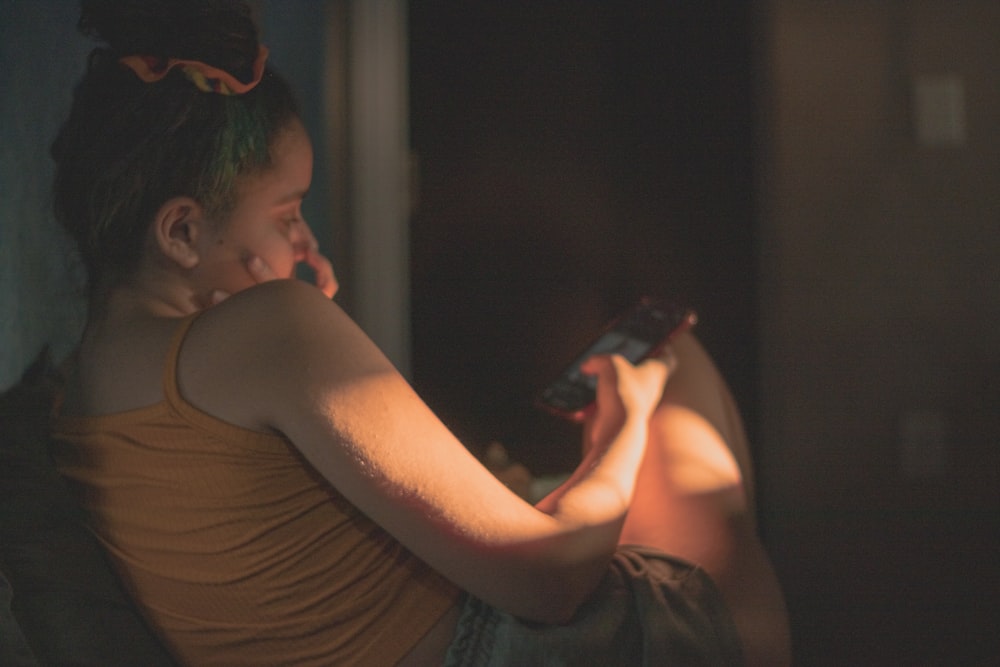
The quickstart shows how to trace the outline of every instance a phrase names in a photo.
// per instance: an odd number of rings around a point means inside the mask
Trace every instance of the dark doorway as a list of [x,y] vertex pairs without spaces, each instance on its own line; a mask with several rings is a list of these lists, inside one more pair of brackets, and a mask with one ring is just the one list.
[[615,312],[643,293],[652,293],[688,303],[702,315],[698,333],[730,380],[754,430],[756,394],[756,312],[753,151],[752,14],[748,2],[671,3],[627,1],[444,2],[431,0],[410,4],[412,139],[420,179],[412,226],[413,375],[416,388],[462,439],[475,447],[497,438],[538,473],[562,470],[576,463],[576,432],[531,408],[531,397]]

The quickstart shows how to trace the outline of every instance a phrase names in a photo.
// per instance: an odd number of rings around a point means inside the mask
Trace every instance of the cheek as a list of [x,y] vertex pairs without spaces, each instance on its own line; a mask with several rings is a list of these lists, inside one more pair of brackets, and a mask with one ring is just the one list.
[[258,253],[268,264],[277,275],[284,277],[290,276],[294,272],[295,262],[294,248],[287,238],[279,234],[275,234],[265,243],[261,245]]
[[264,260],[274,274],[280,277],[290,276],[294,271],[294,249],[291,242],[276,226],[262,225],[255,229],[235,229],[217,239],[212,252],[220,263],[225,265],[227,269],[232,269],[234,263],[242,274],[247,274],[246,261],[249,256],[257,256]]
[[245,262],[235,255],[229,254],[225,257],[216,257],[214,261],[203,263],[198,278],[205,289],[211,290],[218,289],[234,294],[253,285],[255,281],[246,267]]

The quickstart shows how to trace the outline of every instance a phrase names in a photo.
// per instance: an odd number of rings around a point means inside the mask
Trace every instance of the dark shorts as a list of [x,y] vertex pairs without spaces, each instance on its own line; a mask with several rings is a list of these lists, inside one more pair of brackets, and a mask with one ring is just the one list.
[[742,654],[733,621],[715,585],[701,569],[652,549],[631,546],[618,549],[602,584],[566,625],[542,625],[524,622],[471,596],[466,599],[454,640],[449,648],[445,662],[446,667],[571,666],[647,665],[716,666],[743,665]]

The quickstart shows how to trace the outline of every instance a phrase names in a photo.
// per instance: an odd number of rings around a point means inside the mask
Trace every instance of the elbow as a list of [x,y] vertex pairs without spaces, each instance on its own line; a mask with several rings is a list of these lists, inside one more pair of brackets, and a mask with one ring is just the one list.
[[[498,608],[526,621],[552,625],[562,625],[574,618],[580,608],[597,590],[606,576],[616,545],[604,536],[601,530],[596,537],[591,529],[582,529],[546,539],[522,541],[502,548],[480,551],[480,558],[473,559],[477,564],[477,586],[468,590]],[[483,562],[494,564],[486,570],[493,572],[495,576],[482,578]]]
[[[530,614],[522,618],[547,624],[560,625],[570,622],[584,603],[597,591],[607,574],[614,551],[614,544],[594,543],[590,536],[576,535],[573,543],[561,545],[560,549],[544,554],[535,553],[531,561],[529,585],[533,593],[530,598],[534,604]],[[580,542],[580,537],[585,537],[584,543]]]

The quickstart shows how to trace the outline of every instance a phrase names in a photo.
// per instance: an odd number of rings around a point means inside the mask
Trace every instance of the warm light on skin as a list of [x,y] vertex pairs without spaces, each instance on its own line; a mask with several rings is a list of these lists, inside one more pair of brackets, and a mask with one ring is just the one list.
[[620,539],[624,543],[646,543],[701,566],[712,578],[727,602],[742,640],[747,664],[771,667],[791,664],[787,611],[774,571],[756,533],[752,471],[749,447],[738,410],[729,391],[710,358],[692,336],[684,335],[672,343],[679,362],[665,389],[663,399],[650,420],[647,452],[638,476],[634,498]]
[[622,536],[622,543],[636,542],[655,545],[665,551],[699,564],[714,573],[724,570],[715,559],[726,555],[731,521],[744,522],[748,515],[748,504],[739,467],[721,435],[702,415],[693,410],[678,405],[661,405],[650,421],[650,442],[637,483],[637,489]]
[[688,495],[715,493],[726,490],[742,488],[743,482],[742,475],[734,456],[721,435],[702,415],[685,407],[669,405],[660,408],[654,415],[650,423],[651,437],[663,443],[664,482],[677,494]]

